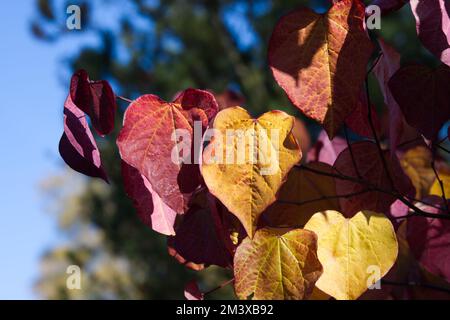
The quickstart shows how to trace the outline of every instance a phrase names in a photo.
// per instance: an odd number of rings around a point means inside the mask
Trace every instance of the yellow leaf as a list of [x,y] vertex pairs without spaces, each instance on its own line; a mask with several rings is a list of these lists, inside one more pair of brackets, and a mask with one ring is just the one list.
[[416,198],[420,199],[428,195],[430,188],[433,183],[435,176],[434,172],[431,166],[432,156],[430,150],[423,146],[418,146],[408,150],[401,156],[400,163],[403,169],[410,179],[414,186],[416,190]]
[[[448,200],[450,197],[450,176],[449,174],[445,174],[441,172],[438,172],[439,177],[441,181],[443,181],[445,196]],[[436,178],[430,189],[430,195],[433,195],[442,196],[442,190],[440,186],[439,182]]]
[[253,239],[246,237],[237,249],[234,259],[235,288],[237,296],[241,299],[245,299],[253,294],[253,299],[271,299],[275,300],[288,299],[305,299],[312,293],[315,283],[322,273],[322,267],[317,257],[317,236],[311,231],[300,229],[274,229],[264,228],[257,231]]
[[318,237],[318,257],[324,268],[324,273],[316,284],[319,289],[339,300],[351,300],[356,299],[368,289],[368,287],[385,275],[391,268],[395,262],[398,254],[398,246],[395,231],[390,221],[382,214],[369,211],[361,211],[350,219],[345,218],[342,214],[336,211],[317,212],[304,227],[309,230],[314,231]]
[[280,111],[267,112],[257,119],[252,119],[245,109],[238,107],[231,107],[223,110],[217,114],[213,126],[215,133],[210,143],[204,150],[201,168],[202,174],[209,191],[215,196],[240,220],[249,236],[253,237],[259,216],[266,208],[276,200],[276,193],[284,181],[288,172],[301,158],[301,151],[291,131],[293,126],[293,118],[285,113]]

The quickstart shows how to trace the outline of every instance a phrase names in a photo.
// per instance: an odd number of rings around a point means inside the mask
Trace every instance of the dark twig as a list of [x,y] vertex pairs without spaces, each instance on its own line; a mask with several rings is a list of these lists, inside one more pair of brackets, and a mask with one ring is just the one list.
[[124,101],[130,103],[134,102],[133,101],[127,98],[120,96],[116,95],[116,98]]
[[435,157],[436,151],[433,144],[432,149],[432,157],[431,166],[433,170],[437,180],[440,186],[441,191],[441,195],[444,205],[445,208],[448,214],[450,212],[446,197],[444,184],[442,180],[440,179],[439,174],[436,169],[435,164]]
[[353,167],[358,178],[361,178],[361,176],[357,167],[353,152],[352,147],[350,143],[350,138],[349,140],[347,125],[344,123],[343,129],[344,127],[344,133],[346,141],[350,154],[353,166]]
[[402,195],[395,191],[389,190],[385,190],[375,185],[368,181],[349,176],[327,172],[322,171],[302,165],[296,165],[296,167],[321,175],[327,176],[343,180],[345,180],[360,184],[365,186],[369,189],[379,192],[391,195],[402,202],[414,211],[414,215],[425,217],[446,219],[450,220],[450,215],[446,214],[434,214],[426,212],[422,210],[409,201]]
[[228,280],[214,288],[208,291],[203,293],[204,297],[205,296],[214,292],[226,286],[234,281],[234,278],[230,278],[232,279]]
[[339,195],[328,196],[324,196],[317,198],[312,199],[299,202],[284,200],[278,200],[276,201],[283,204],[302,205],[303,205],[319,201],[336,199],[343,198],[349,198],[355,196],[356,196],[367,193],[374,190],[369,189],[365,189],[357,192],[355,192]]

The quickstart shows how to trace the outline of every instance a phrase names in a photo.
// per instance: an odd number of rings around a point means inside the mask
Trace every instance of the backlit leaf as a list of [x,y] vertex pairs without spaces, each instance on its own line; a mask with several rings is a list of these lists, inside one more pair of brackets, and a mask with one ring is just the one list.
[[88,125],[84,112],[77,108],[73,103],[69,95],[64,104],[64,131],[59,144],[59,152],[64,161],[74,170],[91,177],[98,177],[108,182],[106,174],[102,166],[100,154],[96,143]]
[[[413,216],[407,220],[407,240],[414,255],[425,269],[433,274],[443,278],[450,282],[450,220],[444,219]],[[433,214],[445,214],[446,212],[442,207],[442,198],[435,196],[423,200],[435,206],[419,205],[423,211]],[[435,207],[437,204],[438,208]]]
[[446,0],[410,0],[411,8],[416,21],[416,27],[418,36],[425,47],[444,63],[450,67],[450,3]]
[[88,114],[96,131],[101,135],[109,134],[113,130],[115,114],[117,108],[115,96],[111,87],[108,82],[104,80],[94,81],[90,80],[86,71],[84,70],[78,70],[72,77],[70,87],[70,95],[75,105],[87,114]]
[[167,235],[175,235],[174,226],[175,220],[177,213],[166,205],[152,188],[151,185],[145,177],[139,173],[139,171],[126,163],[127,162],[122,161],[122,174],[124,183],[124,187],[128,195],[132,200],[140,219],[148,226],[158,232]]
[[232,256],[226,249],[223,241],[216,229],[212,214],[209,208],[203,208],[196,206],[192,206],[186,214],[184,215],[180,224],[176,229],[176,235],[168,239],[168,247],[169,254],[177,259],[181,263],[194,270],[200,270],[212,264],[224,267],[232,266]]
[[267,112],[257,119],[252,119],[245,109],[238,107],[224,109],[218,113],[214,121],[215,134],[203,153],[203,160],[201,168],[202,174],[209,191],[223,203],[241,222],[250,237],[254,234],[258,219],[263,210],[275,201],[277,192],[283,183],[288,172],[301,158],[301,152],[297,143],[291,132],[294,118],[281,111]]
[[395,232],[391,222],[382,214],[369,211],[360,212],[350,219],[345,218],[342,214],[336,211],[328,211],[315,214],[304,227],[314,232],[318,235],[318,257],[325,270],[316,285],[319,289],[339,300],[356,299],[367,290],[370,285],[379,280],[372,269],[378,268],[380,277],[384,276],[395,263],[398,252],[398,246]]
[[[197,153],[192,151],[192,146],[195,141],[202,139],[202,129],[208,125],[208,117],[212,117],[217,108],[214,97],[205,91],[197,90],[189,90],[180,94],[174,103],[168,103],[153,95],[146,95],[142,96],[131,103],[125,113],[124,124],[117,141],[121,157],[125,162],[138,169],[142,175],[146,177],[154,190],[168,206],[180,214],[185,212],[188,207],[193,192],[199,185],[201,179],[198,166],[195,162]],[[183,137],[179,137],[176,130],[182,130],[188,134],[185,142]],[[194,133],[194,121],[198,121],[197,131]],[[182,148],[179,144],[185,144],[188,148]]]
[[402,111],[408,124],[415,128],[428,139],[433,140],[435,139],[439,131],[446,121],[450,119],[450,90],[448,90],[448,83],[450,83],[450,68],[443,64],[434,70],[422,65],[411,65],[403,67],[396,72],[389,81],[389,87],[395,99]]
[[234,260],[235,289],[237,296],[241,299],[246,299],[252,295],[254,300],[267,299],[279,300],[284,299],[305,299],[312,293],[315,283],[322,273],[322,267],[316,255],[317,245],[317,237],[312,231],[297,229],[292,230],[286,229],[269,229],[265,228],[257,231],[253,239],[246,238],[238,248]]
[[334,167],[338,173],[354,178],[361,178],[368,182],[363,184],[343,179],[336,179],[336,189],[340,192],[348,194],[353,193],[362,193],[356,196],[347,198],[341,198],[340,201],[342,212],[349,217],[362,210],[369,210],[379,212],[387,212],[390,206],[397,198],[387,193],[370,190],[368,184],[369,183],[382,190],[391,191],[396,190],[402,194],[407,195],[414,196],[414,189],[408,177],[404,174],[402,169],[396,158],[390,156],[389,152],[385,151],[383,153],[385,160],[393,185],[391,185],[391,181],[385,171],[379,152],[375,143],[367,141],[351,143],[351,153],[349,148],[340,153],[334,165]]
[[382,54],[378,62],[374,67],[373,71],[377,79],[383,95],[385,104],[388,108],[389,116],[389,129],[390,149],[394,152],[401,139],[404,128],[404,118],[399,106],[392,95],[388,85],[389,80],[400,67],[400,54],[392,47],[387,44],[380,38],[378,39]]
[[[450,199],[450,174],[439,172],[438,173],[440,179],[443,183],[445,195],[446,199]],[[441,197],[443,193],[439,182],[436,178],[431,186],[429,194],[432,195],[436,195]]]
[[334,136],[356,105],[365,75],[367,64],[373,50],[373,46],[368,37],[363,24],[365,15],[363,4],[358,0],[343,0],[333,4],[329,11],[324,14],[318,14],[306,8],[302,8],[287,15],[280,20],[275,28],[270,41],[268,55],[271,68],[274,76],[279,85],[283,88],[294,105],[307,115],[322,124],[330,137]]
[[407,150],[400,158],[400,163],[404,171],[410,179],[416,190],[415,198],[420,199],[430,193],[430,189],[435,179],[435,175],[433,170],[431,166],[432,158],[430,150],[424,146],[417,146]]

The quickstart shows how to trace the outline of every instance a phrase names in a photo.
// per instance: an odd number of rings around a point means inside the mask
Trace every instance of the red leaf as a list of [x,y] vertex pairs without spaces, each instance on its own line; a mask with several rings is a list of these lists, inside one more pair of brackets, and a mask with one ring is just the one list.
[[336,137],[332,140],[329,139],[325,131],[321,131],[321,132],[316,143],[307,154],[307,162],[321,162],[333,165],[337,157],[342,150],[346,149],[347,143],[344,139],[340,137]]
[[373,50],[373,46],[364,28],[364,7],[360,0],[343,0],[333,4],[329,11],[325,14],[321,15],[305,8],[292,12],[281,19],[275,28],[269,43],[268,58],[275,79],[284,90],[293,104],[309,117],[314,119],[323,125],[328,134],[332,138],[356,105],[361,86],[365,77],[367,63]]
[[370,5],[375,5],[379,6],[383,15],[386,14],[396,11],[400,9],[405,5],[407,4],[409,0],[373,0]]
[[[208,124],[207,111],[211,118],[217,109],[213,96],[205,91],[197,90],[188,90],[180,95],[174,103],[168,103],[153,95],[146,95],[142,96],[131,103],[125,113],[124,124],[117,140],[121,158],[129,164],[137,169],[148,179],[153,189],[167,205],[180,214],[185,212],[194,191],[198,187],[201,180],[198,164],[192,161],[197,155],[199,150],[192,151],[194,143],[192,136],[199,140],[203,139],[201,127],[198,133],[193,131],[194,121],[201,121],[203,129]],[[176,130],[184,130],[189,136],[190,141],[173,141],[172,136]],[[184,150],[179,144],[184,142],[189,150]],[[174,158],[171,157],[175,150]],[[199,103],[195,107],[194,103]]]
[[167,235],[175,235],[174,226],[176,216],[176,212],[167,206],[161,199],[156,192],[153,191],[151,185],[145,177],[140,174],[138,170],[122,161],[122,174],[124,182],[124,187],[127,194],[131,198],[139,216],[143,223],[158,232]]
[[202,208],[195,205],[190,208],[188,212],[184,215],[181,223],[176,229],[176,236],[168,238],[168,248],[169,254],[175,258],[181,263],[194,270],[200,270],[209,265],[217,265],[223,267],[227,267],[231,265],[232,261],[232,257],[225,247],[220,236],[217,232],[211,211],[207,208]]
[[204,300],[204,295],[200,290],[196,281],[194,279],[186,284],[184,294],[186,299],[189,300]]
[[450,68],[445,65],[441,65],[434,70],[422,65],[411,65],[403,67],[396,72],[389,81],[389,87],[396,101],[399,105],[403,113],[408,124],[415,128],[428,139],[435,140],[440,129],[450,117],[450,90],[447,89],[450,82]]
[[382,53],[382,56],[376,65],[373,70],[379,84],[384,97],[384,101],[388,108],[389,112],[389,129],[390,147],[393,155],[400,141],[404,128],[404,118],[399,106],[392,95],[388,85],[389,80],[400,67],[400,54],[392,47],[387,44],[380,38],[378,39]]
[[[352,131],[361,136],[368,137],[372,137],[373,135],[369,122],[368,117],[368,112],[369,110],[365,90],[361,90],[360,97],[354,109],[350,115],[346,118],[345,123]],[[381,131],[381,126],[380,121],[373,105],[372,104],[371,111],[371,115],[374,126],[377,133]]]
[[450,66],[450,3],[446,0],[411,0],[410,2],[412,11],[416,21],[416,27],[419,38],[425,47],[444,63]]
[[[435,218],[428,218],[413,216],[407,220],[407,240],[414,255],[425,269],[430,272],[445,279],[450,282],[450,220]],[[438,213],[442,214],[446,212],[442,209],[440,210],[431,206],[422,205],[420,208],[426,212],[434,214]],[[424,201],[433,205],[442,206],[442,198],[434,196],[424,199]]]
[[85,114],[74,105],[69,95],[64,103],[64,131],[59,144],[59,152],[64,161],[74,170],[91,177],[98,177],[108,182],[106,174],[102,166],[100,154],[97,146],[89,127],[85,117]]
[[70,95],[75,105],[89,115],[90,118],[94,127],[99,134],[103,136],[113,131],[115,114],[117,107],[115,97],[111,87],[108,82],[104,80],[96,81],[91,81],[88,76],[87,72],[84,70],[79,70],[72,76],[70,88]]
[[[368,141],[364,141],[351,144],[351,148],[355,165],[353,163],[352,157],[349,147],[340,153],[334,165],[335,170],[339,173],[354,178],[358,178],[358,174],[364,180],[372,184],[377,188],[389,191],[393,190],[390,181],[384,169],[383,163],[380,157],[376,144]],[[340,199],[341,207],[345,216],[350,217],[362,210],[369,210],[377,212],[388,212],[391,205],[396,199],[394,196],[377,191],[369,191],[356,196]],[[390,156],[389,152],[383,152],[386,164],[393,181],[395,189],[402,194],[413,196],[415,192],[410,180],[404,173],[397,159]],[[336,189],[339,194],[347,194],[361,192],[368,190],[368,185],[342,179],[336,179]],[[356,165],[357,171],[355,170]]]

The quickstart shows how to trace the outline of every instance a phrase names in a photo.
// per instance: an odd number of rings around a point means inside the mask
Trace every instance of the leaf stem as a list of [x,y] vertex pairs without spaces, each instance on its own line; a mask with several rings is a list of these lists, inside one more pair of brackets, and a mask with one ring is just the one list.
[[121,96],[116,95],[116,98],[122,100],[126,102],[130,103],[134,102],[132,100]]

